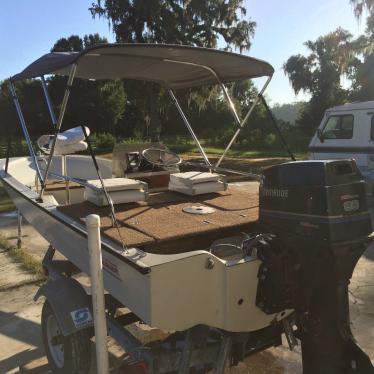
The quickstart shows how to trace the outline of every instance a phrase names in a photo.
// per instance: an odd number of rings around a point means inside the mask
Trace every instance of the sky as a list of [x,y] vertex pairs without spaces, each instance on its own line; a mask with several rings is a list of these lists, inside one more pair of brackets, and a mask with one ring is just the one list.
[[[247,54],[270,62],[275,67],[275,74],[266,92],[271,104],[280,103],[289,103],[308,98],[303,94],[295,95],[282,69],[284,62],[292,55],[307,52],[303,44],[306,40],[314,40],[322,35],[335,30],[339,26],[350,31],[354,36],[364,32],[365,24],[364,20],[359,23],[355,18],[348,0],[288,0],[284,1],[274,0],[261,1],[257,0],[245,0],[248,16],[257,23],[256,30],[251,49]],[[50,50],[54,43],[60,38],[76,34],[80,36],[91,33],[98,33],[113,42],[114,37],[106,20],[97,18],[93,19],[88,9],[93,0],[14,0],[2,2],[0,17],[0,80],[6,78],[19,72],[31,62]]]

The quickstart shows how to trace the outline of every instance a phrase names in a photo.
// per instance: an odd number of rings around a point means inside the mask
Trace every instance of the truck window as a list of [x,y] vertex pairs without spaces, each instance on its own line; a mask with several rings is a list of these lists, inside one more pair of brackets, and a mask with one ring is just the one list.
[[323,130],[322,134],[325,139],[351,139],[353,136],[353,127],[354,119],[353,115],[335,115],[328,118]]

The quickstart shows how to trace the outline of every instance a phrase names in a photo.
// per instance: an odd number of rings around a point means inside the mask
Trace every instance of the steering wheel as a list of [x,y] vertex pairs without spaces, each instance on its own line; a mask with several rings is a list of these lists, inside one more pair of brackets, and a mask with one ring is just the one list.
[[166,167],[175,166],[181,163],[182,161],[181,157],[177,154],[171,151],[165,149],[153,148],[147,148],[142,151],[142,155],[144,159],[154,166],[161,166]]

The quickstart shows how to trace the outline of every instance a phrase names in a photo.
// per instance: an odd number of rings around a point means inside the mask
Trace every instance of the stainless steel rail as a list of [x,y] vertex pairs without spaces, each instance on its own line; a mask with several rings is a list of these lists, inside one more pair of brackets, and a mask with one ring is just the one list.
[[192,137],[196,143],[200,151],[201,155],[202,155],[207,166],[210,167],[212,166],[201,144],[193,130],[179,103],[172,90],[170,88],[168,91],[171,98],[173,102],[176,106],[184,122]]
[[[222,155],[215,165],[217,167],[219,166],[227,153],[232,146],[237,137],[248,120],[249,117],[266,89],[272,78],[272,76],[269,76],[263,87],[256,97],[254,102],[242,121],[239,117],[234,104],[228,92],[226,87],[221,80],[219,76],[215,71],[215,70],[207,66],[189,62],[181,61],[176,61],[168,59],[164,59],[164,61],[172,63],[189,65],[196,66],[208,71],[216,78],[217,82],[221,87],[228,104],[230,110],[239,127],[235,133],[224,151]],[[206,162],[209,161],[196,136],[192,128],[189,124],[182,111],[178,103],[177,108],[181,114],[184,121],[191,134],[195,141],[198,145],[201,152]],[[169,88],[169,95],[171,91]]]
[[[51,149],[48,160],[46,170],[45,169],[44,181],[48,180],[48,175],[54,153],[56,143],[58,134],[61,128],[63,119],[68,101],[70,94],[70,90],[74,79],[77,66],[76,64],[73,64],[70,71],[67,84],[62,102],[60,111],[56,126],[55,127],[55,134],[52,143]],[[39,197],[41,199],[43,195],[45,187],[43,184],[42,186]]]
[[35,167],[36,173],[37,176],[42,186],[44,185],[44,180],[41,173],[36,157],[32,144],[27,128],[26,124],[20,105],[18,97],[16,93],[15,87],[12,81],[10,79],[9,85],[9,89],[16,109],[20,124],[26,140],[30,155],[31,155],[33,166]]
[[78,184],[82,186],[83,187],[87,187],[97,192],[102,192],[102,188],[94,186],[94,185],[87,183],[87,181],[83,179],[74,177],[70,177],[59,173],[50,171],[49,174],[51,176],[61,179],[61,181],[68,182],[73,182]]
[[227,153],[233,144],[248,120],[249,117],[262,96],[265,90],[270,82],[272,77],[269,77],[264,85],[262,89],[257,95],[251,107],[244,118],[241,122],[238,129],[237,129],[220,158],[215,165],[217,167],[220,165],[224,158]]
[[41,83],[46,101],[51,119],[54,129],[57,125],[57,119],[54,112],[53,107],[49,94],[48,90],[44,76],[41,76],[40,79],[41,79]]

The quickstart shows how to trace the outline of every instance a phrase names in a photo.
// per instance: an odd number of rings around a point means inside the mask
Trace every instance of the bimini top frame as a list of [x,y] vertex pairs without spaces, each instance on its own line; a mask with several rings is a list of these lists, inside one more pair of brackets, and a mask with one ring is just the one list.
[[274,70],[272,66],[266,62],[243,55],[205,48],[176,45],[152,44],[99,44],[86,49],[81,52],[55,52],[46,54],[32,63],[20,73],[12,77],[13,81],[39,77],[48,74],[64,75],[69,76],[72,64],[78,66],[74,77],[86,79],[118,79],[122,78],[156,82],[165,87],[172,89],[189,88],[209,84],[216,84],[218,76],[221,83],[226,83],[251,78],[273,75]]
[[[39,200],[42,200],[51,165],[58,133],[60,132],[73,81],[76,77],[86,79],[132,79],[158,83],[167,90],[172,100],[180,114],[187,128],[198,147],[207,167],[211,170],[224,171],[219,165],[246,123],[255,106],[262,96],[274,72],[273,67],[266,62],[242,55],[204,48],[175,45],[147,44],[103,44],[88,48],[81,52],[57,52],[46,54],[31,64],[20,73],[10,78],[10,92],[14,102],[22,129],[27,142],[34,166],[41,185]],[[238,127],[238,128],[218,162],[213,167],[181,107],[173,91],[175,89],[183,89],[219,83]],[[52,122],[55,132],[45,170],[44,177],[39,167],[31,142],[16,92],[14,82],[25,79],[30,79],[40,77],[43,90]],[[257,96],[244,119],[240,119],[233,102],[228,93],[225,83],[265,76],[269,77],[264,86]],[[44,77],[45,74],[66,75],[68,79],[60,110],[59,117],[55,116]],[[97,163],[83,126],[82,128],[104,192],[110,207],[114,226],[118,227],[112,202],[103,183]],[[246,173],[248,175],[258,179],[257,175]],[[8,158],[5,166],[7,173]],[[122,246],[126,248],[121,237]]]
[[[15,92],[13,82],[25,79],[40,77],[51,117],[52,124],[54,125],[56,134],[60,131],[64,114],[69,96],[70,88],[75,77],[86,79],[114,79],[123,78],[155,82],[167,89],[189,132],[196,143],[207,167],[212,170],[218,170],[220,164],[247,121],[254,108],[262,96],[274,72],[273,66],[264,61],[233,53],[198,47],[175,45],[151,44],[101,44],[86,49],[81,52],[55,52],[47,54],[36,60],[21,72],[10,79],[10,87],[21,123],[24,121]],[[232,139],[217,163],[213,167],[206,154],[176,98],[173,89],[183,89],[218,83],[221,87],[238,127]],[[269,77],[262,89],[258,94],[244,119],[240,119],[233,102],[226,88],[225,83],[265,76]],[[67,75],[69,77],[59,116],[57,121],[54,114],[44,79],[45,74]],[[35,164],[42,187],[42,196],[54,150],[53,141],[49,161],[43,178],[37,166]],[[22,126],[27,140],[28,136],[26,127]]]

